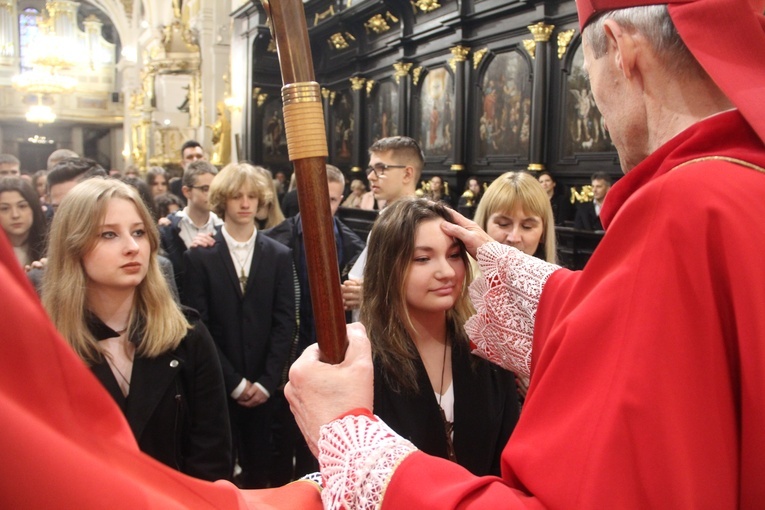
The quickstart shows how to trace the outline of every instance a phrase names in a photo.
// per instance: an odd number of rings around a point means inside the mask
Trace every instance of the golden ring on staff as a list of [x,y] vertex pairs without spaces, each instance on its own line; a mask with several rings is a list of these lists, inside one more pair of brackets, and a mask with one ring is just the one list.
[[299,82],[285,85],[282,89],[283,110],[289,157],[291,161],[313,157],[328,157],[328,152],[321,97],[320,85],[316,82]]

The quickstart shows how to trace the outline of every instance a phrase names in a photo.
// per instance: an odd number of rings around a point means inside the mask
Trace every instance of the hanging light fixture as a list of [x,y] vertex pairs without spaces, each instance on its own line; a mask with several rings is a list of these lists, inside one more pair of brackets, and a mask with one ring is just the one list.
[[56,116],[51,107],[43,104],[41,99],[45,96],[72,93],[79,82],[75,77],[63,74],[62,71],[84,65],[87,61],[87,50],[78,37],[76,19],[76,14],[79,4],[70,0],[47,0],[45,7],[46,15],[38,19],[39,32],[31,46],[30,62],[33,69],[24,71],[12,79],[13,87],[23,93],[37,96],[37,104],[31,106],[26,115],[27,121],[39,124],[55,122]]
[[39,94],[37,97],[38,101],[37,104],[31,105],[25,116],[28,122],[37,124],[40,126],[52,123],[56,120],[56,115],[50,107],[42,103],[42,98]]

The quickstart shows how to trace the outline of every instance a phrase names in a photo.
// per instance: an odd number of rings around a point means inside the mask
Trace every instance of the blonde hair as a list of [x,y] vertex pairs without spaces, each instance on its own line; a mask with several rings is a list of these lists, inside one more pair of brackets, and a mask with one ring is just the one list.
[[513,210],[516,204],[520,203],[525,214],[541,217],[543,224],[543,234],[540,242],[540,246],[534,254],[550,263],[556,263],[556,244],[554,220],[549,198],[537,179],[525,172],[511,171],[501,175],[486,189],[476,210],[474,220],[482,230],[486,231],[488,219],[495,213],[505,213]]
[[115,179],[91,178],[77,185],[66,195],[55,215],[50,231],[47,266],[43,281],[42,301],[54,325],[81,358],[88,364],[100,363],[103,358],[101,348],[87,326],[87,289],[88,279],[82,264],[82,258],[94,248],[98,240],[99,227],[103,222],[109,200],[122,199],[132,203],[142,220],[150,245],[149,267],[146,276],[136,289],[128,330],[129,337],[139,336],[137,352],[140,356],[152,358],[177,348],[191,326],[173,299],[157,261],[157,251],[159,247],[159,235],[151,215],[135,189]]
[[212,212],[225,219],[226,202],[246,185],[249,185],[256,194],[259,204],[270,198],[270,189],[265,175],[254,166],[246,163],[231,163],[223,168],[215,177],[210,185],[209,196],[209,202]]
[[[413,328],[406,301],[405,282],[413,256],[417,229],[423,222],[441,219],[452,222],[452,217],[448,208],[442,204],[412,197],[399,199],[387,207],[381,214],[373,226],[368,243],[368,257],[364,272],[364,297],[361,308],[360,317],[370,339],[375,360],[380,364],[387,383],[395,391],[418,391],[416,361],[419,355],[410,333]],[[465,249],[461,246],[460,255],[466,270],[462,291],[454,307],[446,313],[448,337],[467,346],[468,341],[463,328],[464,323],[472,312],[468,291],[468,285],[471,279],[471,270]]]

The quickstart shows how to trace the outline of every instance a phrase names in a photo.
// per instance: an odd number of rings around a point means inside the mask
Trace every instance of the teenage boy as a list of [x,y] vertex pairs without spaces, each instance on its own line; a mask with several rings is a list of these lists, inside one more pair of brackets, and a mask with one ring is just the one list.
[[[381,139],[374,143],[368,150],[370,158],[366,172],[374,198],[381,207],[403,197],[414,196],[424,165],[424,155],[419,145],[414,139],[403,136],[395,136]],[[341,288],[345,309],[353,311],[356,320],[363,293],[363,273],[366,260],[366,247],[349,273],[349,277],[343,284]]]
[[170,224],[160,225],[161,245],[172,263],[176,282],[180,295],[183,296],[183,281],[184,264],[183,255],[187,249],[195,245],[194,240],[200,234],[214,234],[216,227],[222,224],[222,220],[211,210],[208,199],[209,189],[214,177],[218,172],[214,166],[205,161],[195,161],[186,168],[182,181],[182,192],[187,200],[187,206],[180,211],[170,214],[167,218]]
[[229,407],[236,458],[242,470],[236,481],[243,488],[260,488],[268,486],[271,461],[271,428],[274,404],[270,397],[276,393],[288,355],[295,325],[295,298],[291,249],[257,232],[254,218],[259,205],[270,192],[270,182],[250,164],[238,163],[226,166],[212,181],[209,194],[211,209],[223,218],[223,225],[214,235],[215,242],[212,246],[191,248],[184,256],[186,267],[184,278],[184,304],[197,309],[218,346],[226,390],[230,394]]

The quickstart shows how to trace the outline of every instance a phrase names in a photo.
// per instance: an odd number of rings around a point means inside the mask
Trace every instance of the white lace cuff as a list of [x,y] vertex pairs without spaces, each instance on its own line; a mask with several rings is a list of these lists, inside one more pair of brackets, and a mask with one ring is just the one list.
[[526,255],[516,249],[497,242],[485,243],[478,249],[477,258],[482,274],[470,286],[470,296],[477,313],[464,324],[466,332],[476,348],[473,353],[520,375],[530,375],[531,350],[536,313],[543,288],[550,275],[560,267],[532,256]]
[[324,425],[321,429],[318,443],[320,468],[324,483],[322,497],[324,509],[354,509],[363,510],[380,508],[385,490],[394,471],[402,460],[417,449],[413,444],[399,436],[383,422],[364,415],[359,416],[347,416]]

